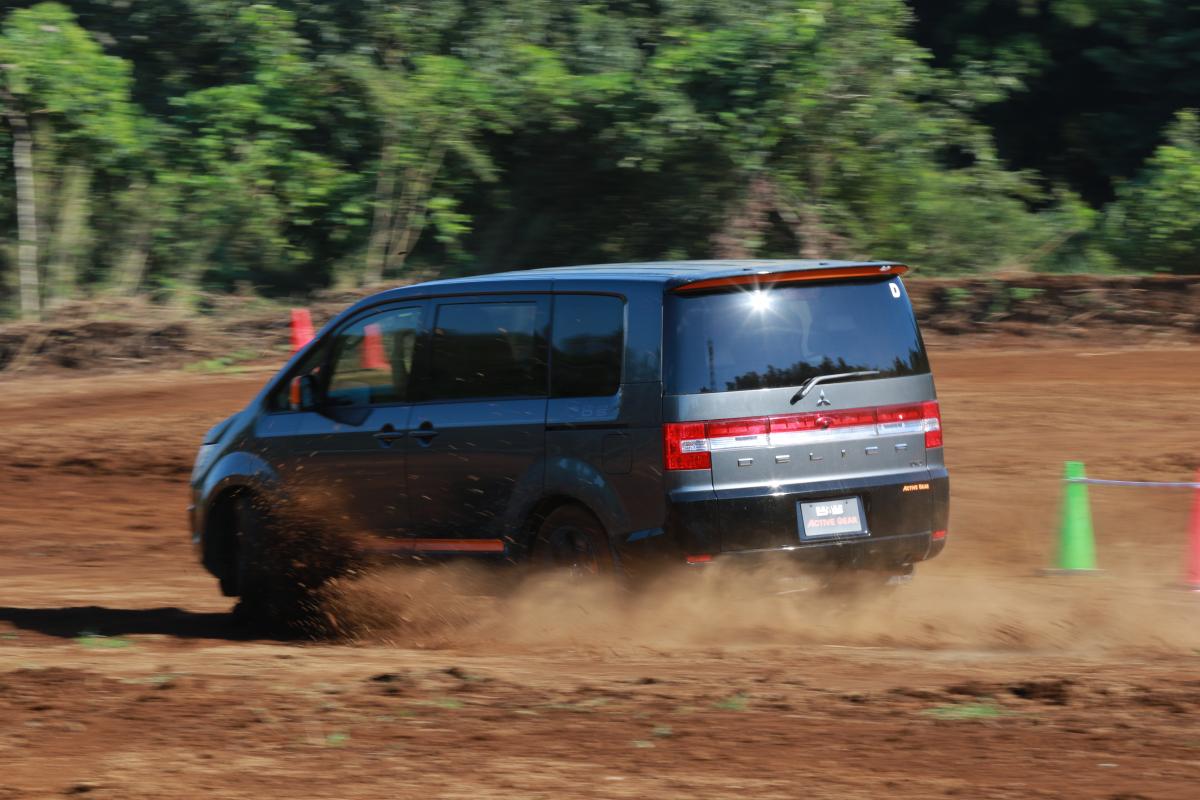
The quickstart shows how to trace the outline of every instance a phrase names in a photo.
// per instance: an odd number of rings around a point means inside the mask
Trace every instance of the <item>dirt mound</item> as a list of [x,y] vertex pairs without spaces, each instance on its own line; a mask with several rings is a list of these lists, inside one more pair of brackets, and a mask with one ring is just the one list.
[[1111,276],[1022,274],[1006,276],[932,279],[917,278],[906,281],[920,322],[929,332],[955,337],[974,334],[999,334],[1022,337],[1047,335],[1068,338],[1121,333],[1122,338],[1161,338],[1165,335],[1188,338],[1200,335],[1200,276]]
[[[1194,341],[1200,334],[1200,276],[1110,276],[1022,274],[1005,276],[936,279],[911,277],[907,282],[914,306],[930,341],[942,347],[966,345],[979,339],[1094,339],[1112,342],[1118,335],[1122,344],[1165,340]],[[137,301],[77,303],[56,310],[49,322],[0,325],[0,371],[157,369],[190,366],[217,371],[252,363],[279,363],[289,352],[288,306],[243,295],[207,297],[202,314],[181,317],[178,310]],[[309,308],[317,327],[370,291],[327,291],[294,303]]]
[[108,369],[149,364],[168,366],[178,365],[196,357],[198,351],[193,343],[196,335],[188,322],[151,323],[90,320],[81,322],[53,325],[11,325],[0,328],[0,370],[37,367],[53,367],[75,370]]

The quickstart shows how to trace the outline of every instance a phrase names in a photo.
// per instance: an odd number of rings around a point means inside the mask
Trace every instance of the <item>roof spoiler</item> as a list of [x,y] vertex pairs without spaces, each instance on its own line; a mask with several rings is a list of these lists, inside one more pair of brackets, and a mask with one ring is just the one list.
[[670,290],[674,293],[689,293],[731,287],[769,285],[816,281],[897,276],[905,274],[908,270],[907,266],[900,264],[884,264],[882,265],[859,265],[790,271],[749,273],[702,279],[682,284]]

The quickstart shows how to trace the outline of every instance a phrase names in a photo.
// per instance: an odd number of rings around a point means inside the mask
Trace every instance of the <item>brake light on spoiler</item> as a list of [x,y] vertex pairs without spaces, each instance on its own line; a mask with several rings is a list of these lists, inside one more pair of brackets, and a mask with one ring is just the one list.
[[680,285],[670,290],[677,294],[681,294],[733,287],[746,286],[750,287],[768,285],[829,280],[877,278],[903,275],[908,271],[908,267],[900,264],[875,264],[817,268],[812,269],[778,272],[750,272],[729,276],[702,279]]
[[939,404],[935,401],[914,404],[697,422],[666,423],[663,428],[665,469],[670,470],[711,469],[711,452],[749,447],[798,445],[834,440],[923,433],[927,449],[943,446]]

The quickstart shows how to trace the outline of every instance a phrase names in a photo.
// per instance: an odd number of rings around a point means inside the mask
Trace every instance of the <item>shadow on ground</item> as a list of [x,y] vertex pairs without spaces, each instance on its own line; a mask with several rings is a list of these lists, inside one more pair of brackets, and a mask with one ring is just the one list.
[[121,609],[96,606],[39,608],[0,607],[0,622],[7,622],[16,628],[63,638],[74,638],[84,634],[111,636],[150,634],[161,635],[181,639],[200,639],[242,641],[257,638],[243,626],[238,625],[230,613],[197,613],[174,607],[165,607],[142,609]]

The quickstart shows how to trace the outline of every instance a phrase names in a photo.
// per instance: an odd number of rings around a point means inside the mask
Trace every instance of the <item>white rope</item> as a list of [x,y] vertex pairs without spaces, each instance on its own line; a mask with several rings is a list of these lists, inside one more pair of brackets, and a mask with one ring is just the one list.
[[1088,478],[1064,478],[1064,482],[1098,485],[1123,486],[1136,486],[1166,488],[1187,488],[1200,489],[1200,483],[1186,482],[1165,482],[1112,480]]

